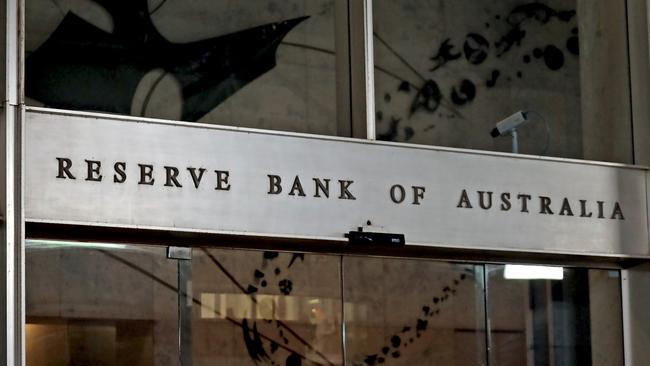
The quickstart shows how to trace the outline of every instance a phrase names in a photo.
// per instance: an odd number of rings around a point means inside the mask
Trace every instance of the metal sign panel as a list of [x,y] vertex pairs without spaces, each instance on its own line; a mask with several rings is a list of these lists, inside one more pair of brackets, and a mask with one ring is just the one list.
[[646,201],[646,169],[557,159],[546,159],[344,139],[159,122],[104,116],[89,116],[30,110],[26,116],[26,221],[175,229],[179,230],[345,240],[344,234],[362,227],[364,231],[404,234],[408,245],[432,245],[460,247],[602,254],[649,255]]

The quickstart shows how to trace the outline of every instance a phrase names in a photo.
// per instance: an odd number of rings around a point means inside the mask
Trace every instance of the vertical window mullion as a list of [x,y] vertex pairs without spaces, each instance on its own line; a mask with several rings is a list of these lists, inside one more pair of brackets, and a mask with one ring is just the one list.
[[628,45],[631,98],[632,130],[633,164],[648,165],[650,161],[650,145],[644,142],[650,137],[650,125],[646,122],[650,116],[650,107],[646,101],[650,96],[650,3],[643,0],[628,0],[626,4],[627,8]]
[[349,2],[350,12],[350,77],[351,81],[352,137],[374,140],[376,135],[375,123],[374,74],[373,39],[372,4],[372,0],[358,0]]
[[19,106],[22,101],[20,89],[21,85],[20,78],[22,67],[23,18],[24,0],[7,0],[2,3],[2,12],[0,12],[4,28],[4,62],[2,84],[3,103],[0,123],[3,136],[1,162],[3,173],[3,181],[0,185],[3,204],[0,210],[4,223],[2,232],[3,250],[2,256],[3,286],[2,305],[5,310],[4,326],[5,332],[1,338],[3,343],[1,348],[4,364],[18,366],[25,364],[25,352],[24,341],[25,327],[24,304],[24,225],[22,193],[23,189],[22,174],[23,169],[22,160],[23,135],[22,128],[23,114]]

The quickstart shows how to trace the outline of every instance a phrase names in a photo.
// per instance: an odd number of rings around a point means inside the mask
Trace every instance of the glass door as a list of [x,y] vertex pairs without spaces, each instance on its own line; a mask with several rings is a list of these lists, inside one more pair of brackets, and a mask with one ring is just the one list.
[[342,365],[342,322],[340,256],[266,251],[267,252],[240,250],[195,248],[193,252],[192,267],[194,298],[200,302],[192,310],[192,365],[230,365],[234,366],[255,365]]
[[359,257],[345,257],[343,261],[345,312],[345,340],[347,365],[483,365],[486,361],[484,283],[484,269],[482,265],[445,263],[436,261]]
[[167,260],[165,247],[88,243],[37,241],[29,240],[26,247],[26,344],[27,364],[31,366],[44,365],[52,366],[75,365],[177,365],[179,360],[178,315],[178,277],[176,261]]
[[26,356],[28,366],[89,365],[278,365],[368,366],[379,365],[494,365],[502,366],[623,365],[622,320],[619,271],[594,269],[441,262],[432,260],[211,248],[170,248],[159,246],[28,240],[26,250]]
[[488,284],[488,317],[490,325],[489,340],[491,365],[528,365],[532,366],[551,365],[623,365],[623,342],[620,279],[620,272],[595,269],[508,265],[486,265]]
[[180,248],[173,254],[167,247],[114,244],[28,240],[26,253],[27,309],[26,344],[27,364],[31,366],[96,365],[183,365],[342,365],[341,256],[203,248]]

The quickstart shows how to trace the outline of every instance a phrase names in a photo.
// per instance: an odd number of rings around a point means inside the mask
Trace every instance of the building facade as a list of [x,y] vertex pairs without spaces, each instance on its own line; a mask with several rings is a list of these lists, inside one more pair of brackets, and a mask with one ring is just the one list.
[[4,356],[6,365],[644,365],[650,362],[650,292],[648,188],[650,93],[649,3],[645,0],[553,0],[534,2],[515,0],[390,0],[239,1],[7,0],[3,2],[3,191]]

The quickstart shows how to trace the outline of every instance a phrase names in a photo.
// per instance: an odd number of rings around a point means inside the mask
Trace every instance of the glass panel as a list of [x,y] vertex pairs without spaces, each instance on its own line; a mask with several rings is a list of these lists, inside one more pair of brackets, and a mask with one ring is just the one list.
[[522,266],[526,273],[516,270],[518,266],[497,266],[489,265],[486,269],[488,273],[488,296],[491,352],[490,356],[492,365],[623,365],[622,316],[619,272],[593,269],[567,269],[555,268],[561,279],[551,280],[554,268]]
[[166,259],[165,248],[112,244],[92,244],[28,240],[26,247],[26,346],[27,362],[28,366],[90,365],[173,365],[178,363],[178,328],[177,261]]
[[377,0],[373,2],[377,131],[379,139],[454,147],[513,152],[509,129],[502,125],[492,138],[491,133],[496,124],[519,111],[525,112],[528,122],[517,128],[519,153],[632,163],[632,146],[625,0],[554,0],[532,1],[510,0]]
[[192,269],[194,295],[200,302],[192,311],[192,351],[193,365],[229,365],[236,366],[264,364],[269,365],[298,365],[303,364],[342,365],[342,358],[340,257],[323,255],[195,248],[193,252]]
[[453,264],[429,261],[354,257],[345,257],[343,267],[344,279],[346,360],[348,365],[483,365],[486,361],[483,290],[483,266]]
[[327,134],[336,134],[336,96],[334,22],[334,0],[287,1],[259,0],[254,1],[226,0],[170,1],[164,0],[28,0],[26,14],[26,55],[25,86],[29,104],[68,109],[104,112],[187,121]]
[[457,264],[425,260],[325,255],[244,250],[193,248],[191,261],[167,259],[164,247],[134,245],[28,240],[26,250],[26,348],[28,365],[235,365],[408,365],[488,365],[521,365],[623,365],[622,314],[619,271],[573,268],[502,265]]

